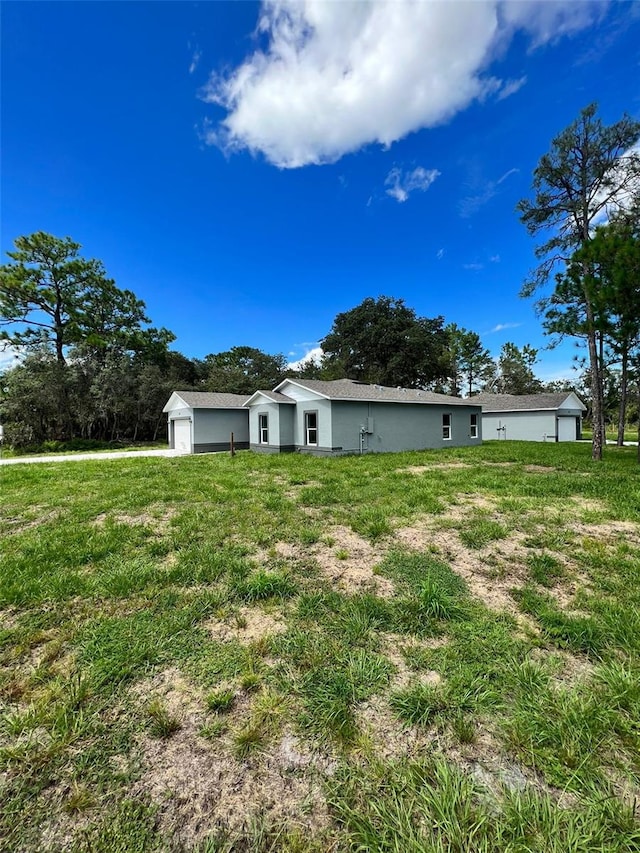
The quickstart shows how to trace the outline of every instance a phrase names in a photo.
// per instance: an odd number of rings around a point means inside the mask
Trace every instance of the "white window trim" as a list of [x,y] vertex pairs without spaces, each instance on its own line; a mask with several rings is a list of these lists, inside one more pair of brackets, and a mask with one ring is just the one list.
[[[304,411],[305,446],[316,447],[318,446],[318,425],[319,419],[317,410]],[[316,423],[316,427],[308,427],[308,415],[315,415]],[[316,436],[316,441],[312,443],[309,439],[309,432],[311,429],[315,430]]]
[[[452,413],[442,413],[442,441],[448,441],[452,440]],[[445,417],[449,418],[448,419],[448,424],[445,424]],[[444,435],[446,430],[448,430],[448,435]]]
[[[478,414],[470,414],[470,438],[478,438]],[[473,419],[475,418],[475,424]]]
[[[258,413],[258,443],[262,445],[269,445],[269,418],[268,413]],[[264,417],[266,424],[265,428],[262,425],[262,421]],[[266,440],[263,440],[263,429],[266,434]]]

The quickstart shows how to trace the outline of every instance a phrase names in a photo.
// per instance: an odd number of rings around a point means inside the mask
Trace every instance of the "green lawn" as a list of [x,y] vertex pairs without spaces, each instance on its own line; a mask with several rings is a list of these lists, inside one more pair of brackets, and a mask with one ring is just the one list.
[[[624,434],[624,441],[634,442],[638,442],[638,432],[637,428],[626,428]],[[608,429],[606,432],[606,439],[609,441],[617,441],[617,429]],[[592,431],[589,429],[582,429],[582,438],[585,440],[592,440]]]
[[635,448],[609,449],[603,463],[591,463],[589,445],[490,443],[478,448],[332,459],[250,454],[0,467],[0,849],[10,851],[378,851],[388,853],[528,851],[636,851],[640,849],[640,477]]

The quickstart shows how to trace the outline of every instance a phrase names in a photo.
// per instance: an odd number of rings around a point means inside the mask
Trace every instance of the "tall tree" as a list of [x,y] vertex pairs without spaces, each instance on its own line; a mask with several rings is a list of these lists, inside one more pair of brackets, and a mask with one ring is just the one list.
[[238,346],[221,353],[207,355],[204,360],[206,373],[205,385],[207,389],[216,392],[223,392],[249,395],[258,389],[271,389],[284,378],[287,365],[286,358],[282,354],[270,355],[256,348],[245,346]]
[[369,297],[353,309],[337,315],[329,333],[320,343],[326,355],[325,368],[356,380],[388,386],[425,387],[435,382],[445,380],[447,373],[447,340],[442,317],[430,319],[417,316],[414,310],[406,306],[403,300],[385,296],[374,299]]
[[495,386],[497,393],[519,395],[540,393],[543,388],[543,384],[534,374],[533,367],[537,360],[538,350],[528,345],[520,349],[513,343],[507,342],[502,347],[498,362],[498,374]]
[[[69,349],[74,346],[83,355],[90,351],[103,360],[107,351],[135,350],[150,344],[149,331],[141,327],[149,321],[144,312],[145,304],[130,291],[119,289],[107,275],[101,261],[79,257],[80,246],[69,238],[58,238],[44,232],[37,232],[15,239],[16,250],[6,253],[14,262],[0,266],[0,327],[0,340],[18,347],[38,348],[47,343],[52,345],[59,363],[64,366]],[[174,339],[170,331],[157,329],[155,337],[167,343]]]
[[495,377],[496,365],[490,354],[488,349],[484,348],[478,334],[460,327],[453,323],[444,328],[447,335],[450,369],[450,393],[455,396],[459,396],[464,390],[469,397],[484,383]]
[[[607,215],[618,206],[625,204],[640,175],[640,160],[632,147],[640,136],[640,123],[626,116],[611,126],[604,126],[597,116],[597,104],[591,104],[583,110],[573,123],[552,140],[550,151],[542,157],[534,172],[533,183],[534,198],[521,200],[517,206],[524,224],[533,236],[551,230],[551,236],[536,249],[536,256],[543,261],[522,289],[522,295],[529,296],[552,275],[558,264],[566,263],[574,251],[589,242],[598,217]],[[602,403],[602,374],[598,348],[598,328],[588,263],[584,261],[579,284],[584,311],[584,327],[589,355],[593,405],[593,459],[601,459],[604,445],[604,427]]]
[[[556,288],[547,305],[544,324],[547,331],[563,336],[587,338],[591,328],[595,327],[598,358],[603,390],[607,381],[607,374],[619,377],[618,402],[618,445],[623,441],[630,374],[637,359],[640,345],[640,221],[625,215],[595,229],[589,242],[575,252],[562,275],[557,276]],[[586,290],[592,307],[592,324],[589,323],[584,295]],[[620,369],[611,374],[611,368],[618,364]]]
[[0,325],[6,327],[0,334],[0,338],[17,347],[36,348],[49,341],[53,344],[58,362],[65,365],[65,349],[81,339],[79,322],[87,292],[94,292],[108,282],[100,261],[81,259],[78,254],[81,247],[69,238],[57,238],[44,232],[37,232],[29,236],[18,237],[15,241],[16,250],[6,254],[15,262],[0,266]]

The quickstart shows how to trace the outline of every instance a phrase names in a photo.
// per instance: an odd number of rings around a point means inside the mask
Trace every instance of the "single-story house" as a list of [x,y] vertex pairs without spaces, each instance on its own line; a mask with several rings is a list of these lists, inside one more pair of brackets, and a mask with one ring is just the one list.
[[250,448],[258,452],[275,453],[296,451],[317,455],[332,455],[416,450],[480,444],[482,440],[481,407],[475,400],[466,400],[425,391],[366,384],[346,379],[330,381],[298,379],[285,379],[272,391],[258,390],[244,404],[249,410]]
[[504,439],[534,441],[549,441],[558,442],[575,441],[581,438],[582,417],[587,408],[574,392],[525,395],[489,394],[483,393],[468,399],[482,405],[482,426],[484,439]]
[[249,449],[249,410],[243,406],[248,396],[235,394],[185,391],[173,391],[163,410],[168,416],[168,434],[170,447],[188,453],[200,453],[230,450],[230,437],[233,432],[235,449]]

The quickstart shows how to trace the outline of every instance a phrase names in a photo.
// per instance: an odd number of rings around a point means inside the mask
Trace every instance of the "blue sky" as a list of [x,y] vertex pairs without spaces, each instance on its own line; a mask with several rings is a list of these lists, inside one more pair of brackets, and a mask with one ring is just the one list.
[[[174,347],[192,358],[244,344],[300,359],[328,332],[336,314],[380,293],[402,298],[422,316],[438,316],[477,332],[496,356],[504,342],[547,346],[532,301],[517,296],[524,278],[534,264],[534,244],[515,214],[516,201],[529,195],[533,169],[553,138],[591,101],[598,100],[603,121],[611,124],[625,112],[640,117],[640,4],[596,2],[488,2],[348,3],[281,0],[279,4],[242,2],[2,2],[2,253],[18,235],[44,230],[80,242],[85,256],[99,258],[120,287],[131,289],[145,301],[154,325],[165,325],[178,335]],[[537,371],[544,379],[571,375],[572,344],[542,354]]]

